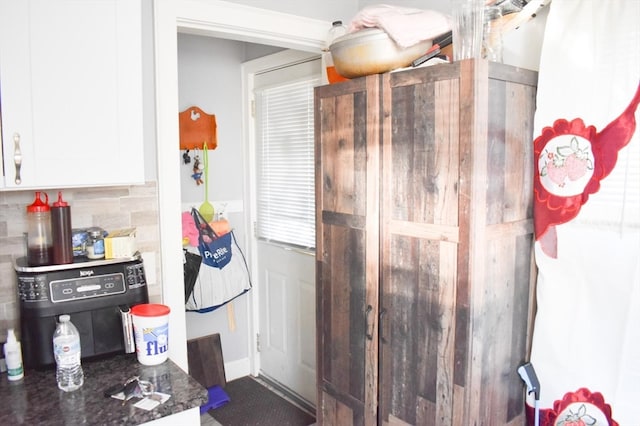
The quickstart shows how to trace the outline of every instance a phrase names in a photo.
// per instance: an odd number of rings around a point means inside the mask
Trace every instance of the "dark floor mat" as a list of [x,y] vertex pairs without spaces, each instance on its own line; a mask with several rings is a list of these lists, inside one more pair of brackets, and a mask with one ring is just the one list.
[[251,377],[247,376],[227,383],[224,389],[230,398],[230,402],[219,408],[209,411],[209,414],[224,426],[307,426],[315,423],[314,417],[270,390]]

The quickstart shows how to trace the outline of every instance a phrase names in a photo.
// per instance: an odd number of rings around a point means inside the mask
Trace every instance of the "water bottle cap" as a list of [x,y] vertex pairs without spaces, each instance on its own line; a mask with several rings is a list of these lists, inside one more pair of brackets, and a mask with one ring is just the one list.
[[59,320],[61,322],[66,322],[70,321],[70,316],[67,314],[62,314],[64,315],[60,315]]
[[53,207],[66,207],[70,205],[65,201],[62,198],[62,194],[60,190],[58,193],[58,199],[57,201],[53,203]]
[[[35,199],[33,203],[27,207],[27,213],[40,212],[46,212],[51,210],[48,203],[48,195],[39,191],[35,192]],[[41,194],[44,194],[45,198],[44,203],[41,198]]]

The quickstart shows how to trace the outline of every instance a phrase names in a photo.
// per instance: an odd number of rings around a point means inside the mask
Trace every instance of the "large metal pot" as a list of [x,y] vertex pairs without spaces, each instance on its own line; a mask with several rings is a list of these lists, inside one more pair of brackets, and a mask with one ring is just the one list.
[[356,32],[345,35],[336,39],[329,47],[335,67],[339,74],[347,78],[353,78],[372,74],[381,73],[408,66],[416,59],[425,54],[432,44],[432,40],[427,40],[406,48],[400,48],[386,32],[378,28],[366,28]]

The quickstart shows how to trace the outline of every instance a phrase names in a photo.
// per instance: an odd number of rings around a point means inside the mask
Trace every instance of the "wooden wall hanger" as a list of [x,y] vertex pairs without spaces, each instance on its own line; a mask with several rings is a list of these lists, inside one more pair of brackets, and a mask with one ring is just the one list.
[[197,106],[192,106],[179,113],[180,149],[185,150],[202,149],[205,141],[209,150],[217,149],[217,127],[215,115],[206,113]]

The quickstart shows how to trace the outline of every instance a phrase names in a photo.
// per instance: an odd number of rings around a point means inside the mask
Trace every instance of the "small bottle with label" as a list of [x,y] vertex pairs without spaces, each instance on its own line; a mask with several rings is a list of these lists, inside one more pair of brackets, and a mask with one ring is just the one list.
[[9,329],[6,342],[4,345],[4,353],[8,374],[8,381],[15,381],[23,379],[24,373],[22,359],[21,344],[17,340],[13,329]]
[[336,70],[331,53],[330,48],[331,44],[338,38],[346,34],[347,34],[347,29],[340,20],[338,20],[333,22],[331,27],[328,33],[322,58],[324,72],[323,76],[324,84],[329,83],[331,84],[343,81],[347,81],[347,79],[341,76]]
[[104,232],[101,228],[97,227],[92,227],[87,230],[88,234],[88,239],[86,245],[87,258],[91,259],[101,259],[105,257]]

